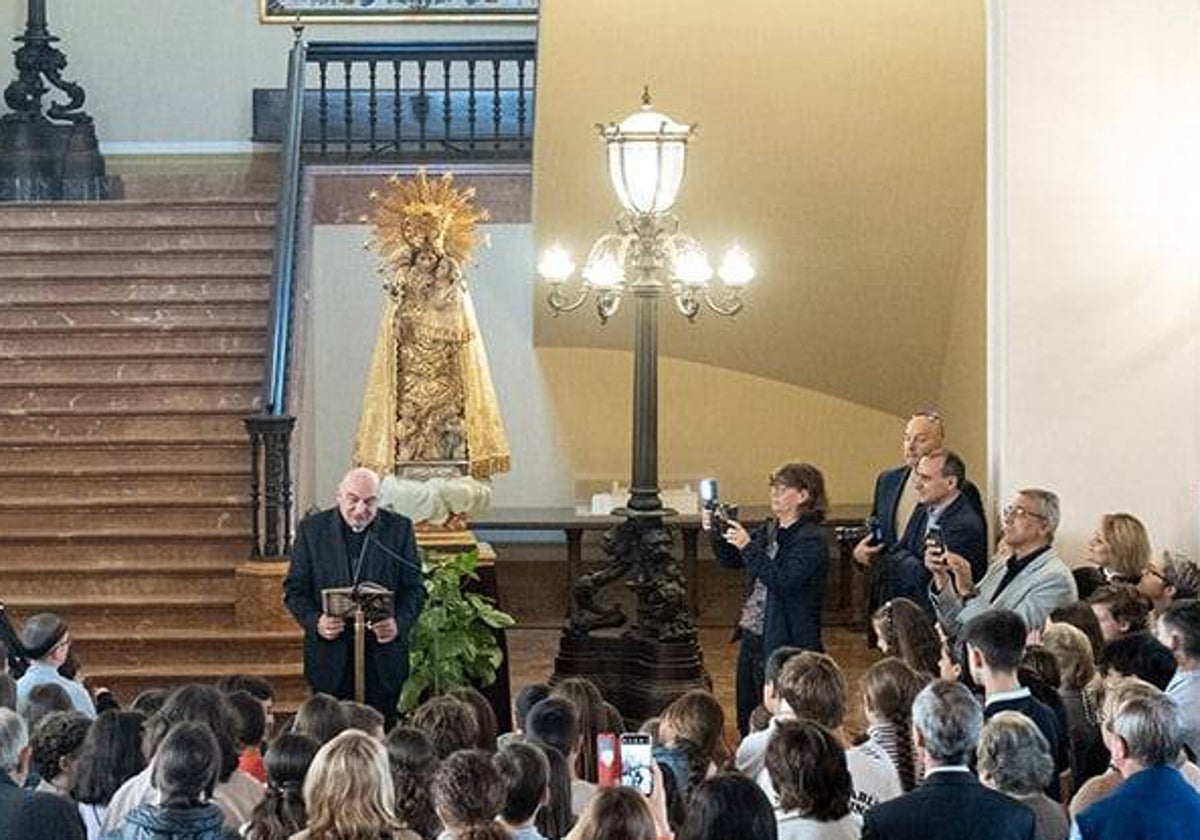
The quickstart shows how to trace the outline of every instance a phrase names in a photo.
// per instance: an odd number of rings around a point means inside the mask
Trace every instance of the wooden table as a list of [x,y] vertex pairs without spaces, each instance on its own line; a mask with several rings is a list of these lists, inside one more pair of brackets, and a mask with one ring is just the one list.
[[[562,532],[566,539],[565,581],[568,597],[582,569],[582,545],[584,533],[590,531],[606,531],[625,520],[620,516],[583,514],[571,507],[514,507],[490,509],[471,521],[471,528],[477,531],[505,531]],[[870,510],[870,505],[838,505],[830,510],[825,523],[832,531],[831,542],[837,563],[831,565],[831,587],[841,613],[838,623],[856,623],[862,620],[860,600],[853,584],[854,576],[846,536],[861,527]],[[689,587],[689,601],[694,615],[697,611],[698,545],[701,530],[699,514],[677,514],[664,518],[665,524],[678,529],[681,537],[685,573],[693,585]],[[747,506],[739,509],[739,519],[749,530],[762,523],[771,513],[767,506]]]

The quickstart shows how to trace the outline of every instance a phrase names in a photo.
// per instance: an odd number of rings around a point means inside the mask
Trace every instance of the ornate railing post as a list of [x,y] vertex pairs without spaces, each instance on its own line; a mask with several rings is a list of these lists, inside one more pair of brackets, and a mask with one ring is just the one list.
[[294,496],[290,466],[291,462],[290,439],[296,418],[286,415],[259,414],[244,419],[251,445],[251,488],[253,535],[252,559],[273,559],[286,555],[291,547]]
[[[14,39],[22,45],[15,51],[16,76],[4,90],[4,100],[10,111],[0,117],[0,200],[23,201],[102,199],[108,195],[104,160],[100,154],[92,118],[81,109],[85,99],[84,89],[78,84],[64,80],[62,73],[68,63],[65,54],[52,45],[59,39],[49,33],[46,21],[45,0],[28,0],[27,20],[24,34]],[[43,109],[43,98],[54,89],[67,96],[67,102],[52,102]]]

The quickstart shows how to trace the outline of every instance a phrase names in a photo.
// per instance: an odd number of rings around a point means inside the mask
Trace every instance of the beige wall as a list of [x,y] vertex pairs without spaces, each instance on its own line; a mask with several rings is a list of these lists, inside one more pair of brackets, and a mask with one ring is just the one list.
[[986,226],[986,206],[981,174],[981,186],[969,216],[968,233],[952,294],[952,305],[944,327],[945,347],[937,406],[946,419],[948,435],[947,443],[965,459],[971,479],[988,498],[987,439],[987,374],[985,364],[987,342],[986,273],[987,269]]
[[[251,123],[251,90],[256,87],[283,87],[292,34],[289,26],[258,23],[258,0],[62,0],[47,4],[51,31],[60,37],[70,63],[65,77],[83,83],[88,98],[85,108],[97,118],[97,132],[106,151],[230,151],[249,146]],[[533,27],[519,24],[455,25],[377,24],[369,26],[309,25],[304,36],[309,40],[496,38],[533,37]],[[0,36],[6,40],[23,30],[25,2],[0,0]],[[14,72],[11,60],[0,61],[0,85],[6,85]]]
[[[900,462],[901,418],[811,390],[725,369],[667,357],[660,361],[659,468],[661,482],[675,486],[711,475],[720,478],[722,497],[745,504],[766,504],[766,479],[772,468],[790,459],[816,463],[825,474],[832,504],[869,503],[879,467]],[[576,481],[598,485],[618,478],[627,485],[630,467],[632,355],[629,351],[571,348],[541,348],[537,354],[575,470]]]
[[1192,0],[1056,0],[995,0],[992,5],[990,263],[991,394],[992,458],[997,491],[1005,495],[1024,485],[1044,485],[1062,493],[1064,516],[1061,542],[1067,555],[1076,558],[1102,512],[1128,509],[1146,521],[1156,548],[1181,547],[1194,553],[1197,545],[1200,406],[1200,204],[1200,50],[1200,7]]
[[[604,151],[592,124],[619,119],[636,109],[643,84],[651,84],[657,106],[676,120],[699,123],[678,208],[683,228],[699,237],[716,257],[737,240],[753,254],[760,272],[743,314],[733,323],[704,315],[695,326],[673,316],[662,320],[662,348],[671,355],[790,383],[898,415],[941,401],[946,334],[966,251],[980,249],[984,229],[969,220],[983,185],[985,149],[985,7],[982,0],[769,0],[738,4],[684,0],[547,1],[539,33],[538,115],[535,150],[535,229],[539,248],[559,239],[582,260],[592,239],[609,229],[619,209],[605,173]],[[594,319],[535,317],[538,346],[625,348],[632,316],[621,312],[612,326],[600,327]],[[959,423],[984,426],[984,414],[976,413]],[[981,345],[970,363],[984,371]]]

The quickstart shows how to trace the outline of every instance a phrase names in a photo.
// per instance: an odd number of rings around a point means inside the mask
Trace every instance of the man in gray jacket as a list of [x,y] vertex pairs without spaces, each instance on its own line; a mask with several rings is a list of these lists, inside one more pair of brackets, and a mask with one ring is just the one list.
[[1002,536],[1000,550],[981,580],[974,581],[969,561],[953,552],[939,554],[932,550],[926,551],[925,562],[933,576],[930,595],[939,622],[948,636],[954,637],[970,619],[991,609],[1002,608],[1016,612],[1029,628],[1040,628],[1052,610],[1078,600],[1072,573],[1054,551],[1052,542],[1060,517],[1059,499],[1053,492],[1040,489],[1024,489],[1017,493],[1012,503],[1004,508]]

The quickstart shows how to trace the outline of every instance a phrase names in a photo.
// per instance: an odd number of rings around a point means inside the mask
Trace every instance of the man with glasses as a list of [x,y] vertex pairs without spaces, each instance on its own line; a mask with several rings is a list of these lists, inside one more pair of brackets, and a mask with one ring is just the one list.
[[96,714],[94,703],[86,688],[80,683],[62,676],[58,670],[67,659],[70,650],[71,638],[67,623],[54,613],[38,613],[27,620],[22,631],[21,644],[30,662],[29,668],[17,683],[17,703],[23,703],[34,688],[40,685],[51,683],[61,686],[66,692],[76,710],[90,718],[94,718]]
[[1003,512],[1002,538],[998,555],[981,579],[976,580],[968,560],[956,552],[948,551],[940,554],[932,547],[926,549],[925,563],[932,576],[929,592],[938,620],[949,637],[956,637],[962,626],[979,614],[997,608],[1014,611],[1031,628],[1041,627],[1052,610],[1077,600],[1077,591],[1071,572],[1055,552],[1052,543],[1060,518],[1059,498],[1050,491],[1030,488],[1019,491]]
[[408,672],[408,644],[410,631],[419,616],[425,595],[412,521],[406,517],[379,508],[379,478],[372,470],[357,467],[344,476],[336,494],[338,506],[306,517],[299,525],[284,586],[285,605],[305,630],[305,676],[313,691],[330,694],[341,699],[354,698],[353,627],[342,618],[323,612],[322,591],[374,583],[394,593],[394,616],[369,623],[365,641],[365,702],[384,715],[387,729],[395,722],[397,701]]

